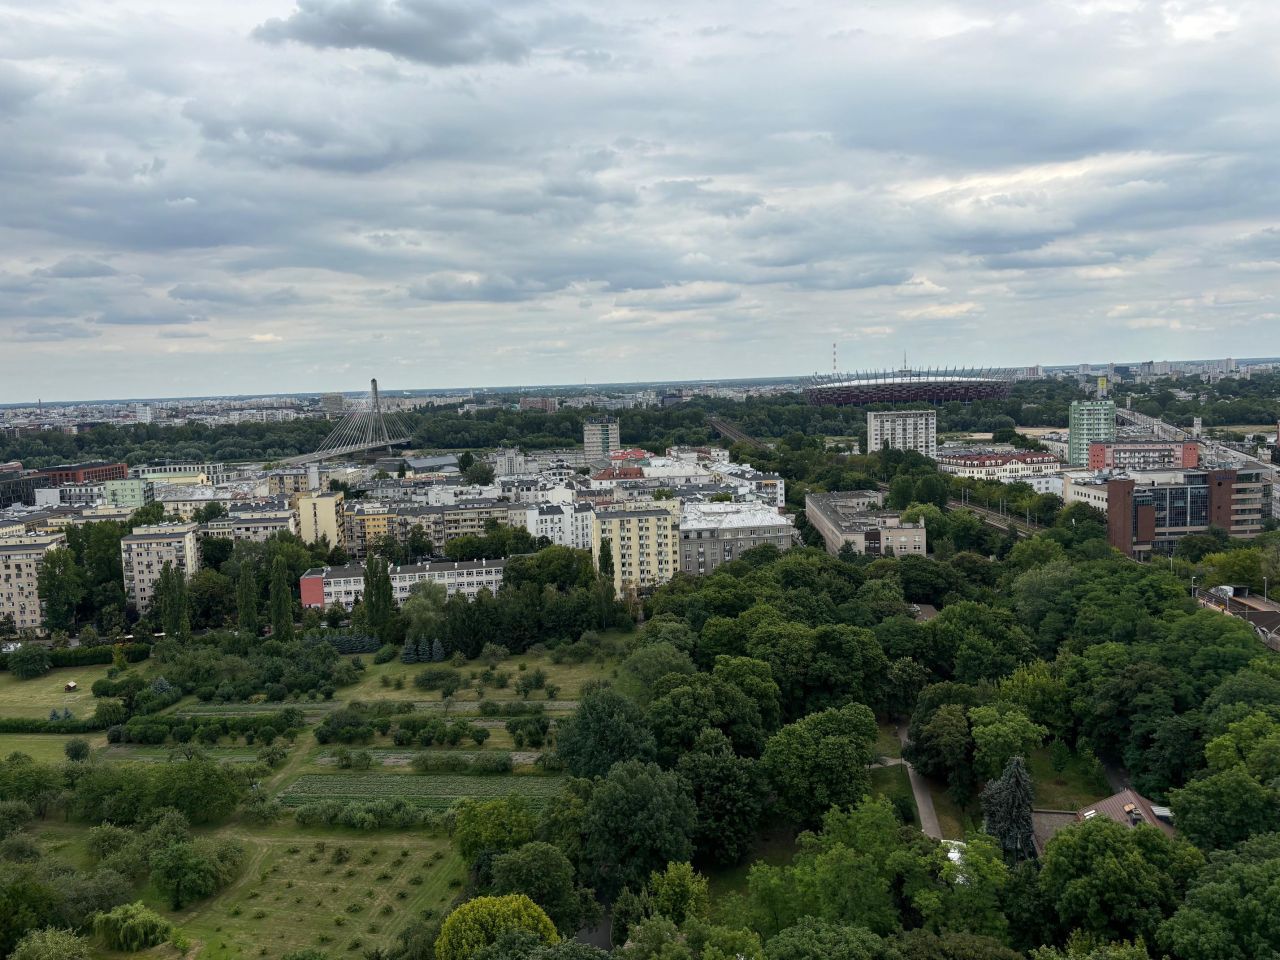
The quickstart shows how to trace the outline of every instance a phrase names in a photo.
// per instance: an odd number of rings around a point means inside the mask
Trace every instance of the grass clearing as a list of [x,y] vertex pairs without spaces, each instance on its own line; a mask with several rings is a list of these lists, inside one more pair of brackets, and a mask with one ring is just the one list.
[[[203,960],[246,960],[258,957],[279,958],[291,951],[312,947],[336,955],[362,956],[365,950],[390,946],[395,936],[414,918],[427,911],[445,912],[461,889],[466,869],[446,838],[429,837],[420,832],[354,837],[328,835],[322,838],[277,829],[271,836],[244,836],[249,858],[239,880],[218,896],[174,915],[158,897],[151,903],[176,922],[193,942],[202,944],[196,955]],[[350,853],[345,863],[334,864],[334,852],[341,847]]]
[[402,798],[415,806],[435,810],[444,810],[460,799],[469,797],[487,799],[516,794],[529,801],[530,806],[539,806],[562,792],[567,778],[530,775],[432,774],[398,774],[390,771],[375,773],[329,774],[302,774],[277,795],[282,804],[290,807],[325,800],[357,802]]
[[886,758],[901,758],[901,742],[897,734],[895,723],[880,722],[877,726],[877,738],[875,746],[875,755]]
[[969,807],[963,809],[956,804],[946,789],[931,781],[927,781],[943,838],[950,840],[963,840],[967,832],[978,829],[980,825],[969,811],[977,808],[976,801],[971,801]]
[[914,821],[918,826],[919,818],[906,766],[901,764],[871,768],[870,772],[872,795],[886,798],[897,805],[905,802],[908,809],[915,812]]
[[42,734],[0,734],[0,758],[6,757],[15,752],[23,753],[40,762],[58,762],[66,759],[64,749],[67,742],[73,739],[85,739],[95,751],[106,745],[105,735],[100,732],[78,735]]
[[1029,759],[1029,768],[1034,784],[1034,804],[1037,808],[1056,810],[1078,810],[1113,793],[1103,774],[1083,761],[1073,753],[1063,772],[1053,770],[1049,748],[1039,748],[1031,752]]
[[747,855],[741,863],[708,871],[708,884],[711,897],[711,918],[713,922],[731,924],[740,923],[742,914],[737,899],[746,893],[750,869],[757,861],[776,866],[788,865],[796,852],[796,832],[783,823],[771,823],[765,825],[759,833]]
[[[106,677],[110,664],[96,664],[87,666],[56,668],[41,677],[28,680],[18,680],[9,671],[0,672],[0,717],[47,718],[52,709],[63,710],[68,708],[76,719],[85,719],[93,714],[96,704],[90,689],[95,680]],[[73,681],[77,684],[77,690],[69,692],[65,690],[66,683]]]

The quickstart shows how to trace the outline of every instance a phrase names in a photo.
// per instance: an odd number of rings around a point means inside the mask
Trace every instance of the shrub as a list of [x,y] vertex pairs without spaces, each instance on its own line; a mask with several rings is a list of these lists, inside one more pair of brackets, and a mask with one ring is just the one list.
[[173,930],[172,925],[162,917],[139,902],[118,906],[109,912],[96,914],[93,923],[94,932],[103,939],[108,949],[129,952],[135,952],[159,945],[171,937]]

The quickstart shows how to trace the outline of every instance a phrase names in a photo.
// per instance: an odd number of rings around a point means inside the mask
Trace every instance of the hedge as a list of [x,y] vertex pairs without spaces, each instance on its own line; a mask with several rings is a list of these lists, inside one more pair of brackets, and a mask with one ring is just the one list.
[[[110,645],[101,646],[51,649],[48,651],[52,668],[73,667],[100,664],[109,664],[113,662],[115,646]],[[121,644],[126,662],[135,663],[149,658],[151,654],[151,646],[144,643]],[[0,654],[0,670],[8,670],[8,654]]]
[[99,731],[106,727],[106,723],[92,718],[53,721],[39,718],[0,718],[0,733],[8,734],[19,733],[80,734]]

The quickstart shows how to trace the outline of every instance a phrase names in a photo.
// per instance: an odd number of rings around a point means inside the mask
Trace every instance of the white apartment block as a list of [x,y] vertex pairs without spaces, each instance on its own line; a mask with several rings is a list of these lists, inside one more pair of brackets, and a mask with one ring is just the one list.
[[207,525],[209,535],[235,541],[264,542],[277,533],[285,532],[296,535],[300,534],[298,518],[293,509],[285,505],[267,503],[261,504],[232,504],[227,515],[210,521]]
[[777,474],[762,472],[747,464],[716,462],[711,465],[711,476],[724,483],[744,487],[760,498],[775,505],[779,511],[786,507],[786,490],[784,478]]
[[936,431],[937,415],[935,410],[893,410],[889,411],[872,411],[867,413],[868,454],[887,448],[907,451],[912,450],[932,459],[936,456],[937,446]]
[[147,611],[154,598],[156,584],[166,562],[188,579],[201,568],[197,540],[198,524],[177,522],[138,527],[121,540],[124,585],[128,601],[140,612]]
[[[448,596],[460,592],[472,601],[482,588],[496,594],[503,582],[505,559],[458,562],[445,561],[389,567],[393,596],[397,604],[403,604],[417,584],[427,581],[442,584]],[[364,596],[365,568],[361,564],[341,567],[326,567],[309,569],[299,581],[303,607],[327,608],[336,603],[349,610]]]
[[66,537],[60,533],[37,533],[0,537],[0,619],[12,617],[16,630],[44,631],[44,617],[43,608],[38,593],[39,571],[49,550],[66,547]]
[[583,502],[574,504],[546,504],[530,506],[521,515],[513,514],[513,519],[520,517],[526,530],[534,537],[545,537],[556,545],[587,550],[591,549],[594,511],[591,503]]
[[761,545],[770,544],[785,551],[794,545],[796,533],[792,519],[768,506],[752,503],[688,503],[683,504],[680,522],[680,572],[698,575],[711,573],[722,564],[736,559],[745,551]]

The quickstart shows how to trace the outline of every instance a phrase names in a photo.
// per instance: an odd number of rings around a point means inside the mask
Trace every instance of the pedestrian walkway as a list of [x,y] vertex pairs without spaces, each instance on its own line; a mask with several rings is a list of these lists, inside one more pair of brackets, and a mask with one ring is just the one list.
[[[901,763],[906,766],[917,809],[920,828],[924,834],[939,840],[943,838],[936,812],[928,785],[909,762],[902,759]],[[905,747],[908,742],[906,727],[898,724],[896,731],[901,744]]]

